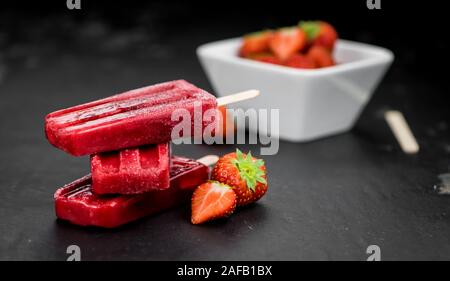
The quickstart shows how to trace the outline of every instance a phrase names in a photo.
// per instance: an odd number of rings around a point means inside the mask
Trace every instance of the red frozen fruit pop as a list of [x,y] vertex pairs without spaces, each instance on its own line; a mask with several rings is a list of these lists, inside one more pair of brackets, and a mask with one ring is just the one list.
[[64,186],[58,189],[54,195],[56,216],[60,219],[65,220],[77,225],[86,226],[93,226],[109,228],[113,228],[152,214],[189,202],[193,191],[198,185],[204,182],[208,179],[209,168],[197,161],[180,157],[173,157],[170,173],[170,188],[163,190],[153,191],[141,194],[131,195],[97,195],[92,192],[92,177],[88,175]]
[[92,189],[95,194],[135,194],[147,192],[153,190],[168,189],[170,184],[169,165],[170,160],[169,151],[169,143],[149,145],[117,151],[96,154],[91,156]]
[[[218,106],[215,97],[203,90],[183,80],[176,80],[129,91],[103,99],[56,111],[47,115],[45,129],[48,140],[53,145],[73,155],[78,156],[116,150],[150,144],[169,142],[171,138],[171,130],[182,120],[172,120],[172,112],[177,109],[185,109],[189,113],[192,122],[191,135],[199,129],[194,129],[196,124],[203,129],[214,121],[214,118],[201,118],[208,109],[214,109]],[[199,121],[193,123],[194,119]],[[189,136],[186,133],[183,137]]]

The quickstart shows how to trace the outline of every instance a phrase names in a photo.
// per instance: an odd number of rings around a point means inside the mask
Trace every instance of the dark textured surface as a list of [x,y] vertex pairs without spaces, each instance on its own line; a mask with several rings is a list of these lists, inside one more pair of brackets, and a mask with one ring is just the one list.
[[[366,259],[367,245],[375,244],[381,247],[382,259],[450,259],[450,197],[438,194],[433,188],[438,182],[437,175],[448,171],[450,151],[450,120],[448,103],[443,97],[448,91],[448,83],[444,85],[419,72],[408,72],[403,52],[379,88],[354,129],[348,133],[304,144],[281,142],[279,154],[265,158],[269,174],[270,191],[259,203],[241,210],[227,220],[201,226],[190,225],[188,208],[180,208],[147,218],[115,230],[86,229],[55,221],[52,196],[56,188],[87,173],[89,169],[88,158],[74,158],[50,146],[45,139],[43,128],[45,115],[51,111],[140,86],[168,80],[183,78],[209,90],[209,85],[195,57],[195,47],[204,42],[237,35],[254,27],[250,25],[234,29],[217,23],[218,32],[187,24],[181,34],[173,35],[174,28],[168,27],[163,34],[157,32],[161,25],[140,28],[115,29],[103,21],[89,20],[74,22],[63,17],[43,19],[39,27],[29,24],[29,30],[21,38],[12,38],[12,33],[0,32],[0,150],[0,259],[65,260],[67,246],[73,244],[81,246],[82,259],[105,260],[208,260],[212,259],[241,260]],[[387,107],[403,110],[421,144],[421,153],[408,157],[401,152],[380,115]],[[185,145],[174,147],[174,153],[196,158],[206,154],[222,154],[234,150],[234,146]],[[258,146],[244,146],[240,149],[258,151]]]

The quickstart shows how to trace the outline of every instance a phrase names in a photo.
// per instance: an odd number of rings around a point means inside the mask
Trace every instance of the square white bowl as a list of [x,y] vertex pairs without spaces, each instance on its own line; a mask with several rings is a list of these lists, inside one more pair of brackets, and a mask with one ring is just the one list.
[[[280,115],[279,135],[271,135],[286,140],[299,142],[311,140],[350,130],[378,84],[392,62],[394,57],[392,52],[384,48],[345,40],[338,40],[333,54],[337,62],[336,66],[318,69],[297,69],[249,60],[236,56],[241,42],[240,37],[206,44],[198,47],[197,54],[204,69],[218,97],[249,89],[257,89],[262,92],[257,98],[239,103],[232,107],[247,109],[251,108],[260,109],[279,109]],[[267,124],[261,124],[265,129]]]

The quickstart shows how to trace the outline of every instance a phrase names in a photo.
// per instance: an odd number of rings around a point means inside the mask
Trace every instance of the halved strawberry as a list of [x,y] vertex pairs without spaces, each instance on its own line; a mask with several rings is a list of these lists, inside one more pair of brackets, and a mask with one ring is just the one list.
[[265,194],[268,188],[266,170],[263,159],[253,158],[250,151],[246,156],[238,148],[235,153],[230,153],[220,158],[211,173],[211,179],[218,181],[232,187],[237,197],[237,205],[241,206],[249,204],[258,200]]
[[318,46],[313,46],[309,49],[307,54],[306,56],[318,66],[316,67],[327,67],[335,65],[335,62],[329,50],[321,46],[317,45]]
[[301,51],[305,46],[307,42],[306,35],[304,31],[297,27],[288,27],[277,30],[270,40],[269,44],[270,48],[277,58],[283,61],[287,59],[295,53]]
[[303,21],[299,23],[300,28],[305,32],[307,36],[308,42],[313,45],[318,45],[326,48],[332,51],[334,47],[336,41],[338,37],[338,34],[335,28],[330,24],[326,22],[322,21]]
[[315,63],[309,58],[303,55],[299,54],[294,54],[289,58],[287,59],[284,65],[287,66],[291,67],[298,68],[312,69],[316,67]]
[[272,37],[273,33],[273,31],[269,30],[264,30],[266,31],[257,32],[249,34],[244,36],[243,41],[241,47],[239,51],[239,55],[243,57],[247,57],[247,56],[252,54],[261,52],[265,52],[269,50],[269,42]]
[[192,196],[191,208],[192,208],[191,222],[194,224],[200,224],[212,220],[229,216],[234,212],[236,205],[236,195],[230,186],[214,181],[209,181],[200,185],[194,192]]

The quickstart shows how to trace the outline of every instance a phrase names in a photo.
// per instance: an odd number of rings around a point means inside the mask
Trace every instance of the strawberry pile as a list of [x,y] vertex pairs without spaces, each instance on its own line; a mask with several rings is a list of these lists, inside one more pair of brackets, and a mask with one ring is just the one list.
[[260,199],[266,192],[268,188],[265,163],[262,159],[258,159],[252,156],[250,151],[247,155],[237,149],[235,153],[229,153],[219,159],[211,173],[211,180],[199,186],[194,192],[192,196],[192,211],[191,222],[194,224],[200,224],[212,220],[229,216],[234,212],[236,207],[247,205]]
[[268,63],[296,68],[312,69],[333,66],[335,62],[332,55],[335,43],[338,37],[338,35],[334,27],[328,23],[323,21],[302,21],[297,26],[281,28],[277,30],[266,30],[249,34],[243,37],[242,44],[239,50],[239,56],[249,59]]

